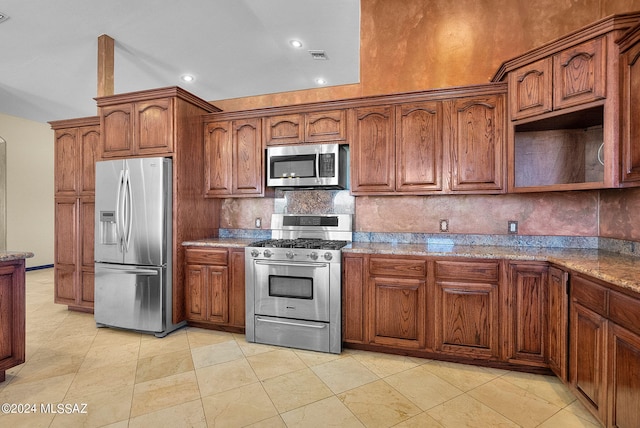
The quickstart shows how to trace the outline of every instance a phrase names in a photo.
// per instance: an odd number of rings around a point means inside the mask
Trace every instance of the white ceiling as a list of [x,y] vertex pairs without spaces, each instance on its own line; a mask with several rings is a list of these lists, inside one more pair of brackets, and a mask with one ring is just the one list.
[[[0,113],[42,122],[95,115],[97,111],[94,98],[97,94],[97,39],[104,33],[115,39],[114,85],[116,94],[133,91],[170,86],[179,86],[208,101],[318,87],[315,78],[324,77],[328,86],[359,82],[360,0],[145,0],[0,0],[0,11],[10,17],[0,24]],[[312,59],[309,50],[325,50],[327,61]],[[179,76],[186,73],[195,75],[195,82],[183,83]],[[288,44],[291,39],[300,39],[304,46],[298,50]]]

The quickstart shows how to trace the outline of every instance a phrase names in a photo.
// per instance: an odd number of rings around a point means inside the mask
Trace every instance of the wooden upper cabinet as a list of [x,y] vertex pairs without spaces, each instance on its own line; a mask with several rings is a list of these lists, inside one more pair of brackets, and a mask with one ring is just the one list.
[[102,107],[100,110],[101,129],[103,130],[103,157],[109,157],[124,156],[133,154],[133,110],[134,106],[128,103],[126,104]]
[[316,143],[329,142],[345,142],[347,125],[346,110],[332,110],[330,111],[325,111],[309,113],[305,115],[304,141]]
[[263,169],[261,119],[250,119],[234,121],[233,128],[233,180],[232,185],[234,195],[259,195],[263,193],[262,176]]
[[304,141],[304,114],[289,114],[287,115],[283,115],[267,117],[264,119],[265,123],[265,139],[266,145],[275,145],[300,143]]
[[232,158],[233,154],[231,121],[206,123],[204,126],[205,175],[205,192],[206,196],[224,196],[232,194]]
[[205,196],[213,197],[261,196],[263,192],[263,153],[261,119],[256,118],[209,122],[204,124],[205,187]]
[[395,121],[396,129],[395,135],[396,163],[396,191],[406,193],[442,190],[442,103],[434,101],[421,103],[401,105],[395,107],[396,117]]
[[511,119],[516,120],[548,112],[552,110],[553,106],[552,99],[553,95],[552,86],[552,62],[551,58],[545,58],[511,72],[508,77],[510,92]]
[[78,136],[80,140],[81,150],[81,172],[82,174],[80,182],[79,189],[81,195],[95,195],[95,165],[96,161],[100,160],[102,156],[102,148],[100,138],[100,130],[98,125],[82,127],[78,129]]
[[173,99],[169,98],[156,99],[158,100],[143,101],[135,103],[134,140],[134,150],[137,149],[137,155],[149,154],[153,155],[157,154],[173,152],[174,148],[173,116],[172,112],[173,104]]
[[174,148],[172,98],[162,98],[155,100],[151,100],[101,107],[100,112],[103,135],[104,157],[116,157],[136,155],[151,155],[171,153]]
[[355,108],[351,112],[353,118],[349,121],[352,127],[351,136],[351,177],[352,193],[356,195],[369,192],[384,193],[395,191],[395,154],[393,106],[389,105],[382,106]]
[[620,164],[620,182],[625,183],[640,182],[640,52],[640,25],[630,31],[620,42],[621,55],[620,62],[622,80],[620,85],[621,101],[621,113]]
[[80,148],[76,129],[61,129],[55,131],[55,194],[58,196],[74,196],[77,194],[79,185],[78,180],[78,173],[76,165]]
[[302,143],[323,143],[346,142],[346,110],[330,110],[316,112],[287,114],[283,115],[271,116],[264,118],[265,136],[265,143],[267,146],[274,145],[295,144]]
[[450,187],[452,191],[467,191],[487,193],[501,193],[504,188],[504,180],[505,108],[505,95],[490,95],[492,96],[464,98],[448,102],[450,109],[450,125],[449,129],[451,181]]
[[600,37],[561,51],[553,57],[553,88],[554,96],[553,101],[554,109],[558,109],[570,107],[605,98],[606,94],[606,50],[604,37]]

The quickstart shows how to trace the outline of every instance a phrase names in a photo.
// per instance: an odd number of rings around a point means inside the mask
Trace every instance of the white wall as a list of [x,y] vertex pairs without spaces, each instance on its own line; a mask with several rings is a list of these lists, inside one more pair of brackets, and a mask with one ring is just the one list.
[[27,267],[33,267],[53,264],[54,260],[54,134],[49,125],[12,116],[0,114],[0,135],[6,142],[6,224],[6,246],[8,251],[32,251],[35,257],[27,260]]

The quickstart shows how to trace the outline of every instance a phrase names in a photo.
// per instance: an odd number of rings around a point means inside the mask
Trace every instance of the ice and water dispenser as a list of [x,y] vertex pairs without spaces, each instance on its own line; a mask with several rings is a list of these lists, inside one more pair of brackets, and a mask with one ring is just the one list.
[[117,233],[115,211],[100,211],[100,231],[99,242],[102,244],[110,245],[110,244],[114,245],[118,243],[117,237]]

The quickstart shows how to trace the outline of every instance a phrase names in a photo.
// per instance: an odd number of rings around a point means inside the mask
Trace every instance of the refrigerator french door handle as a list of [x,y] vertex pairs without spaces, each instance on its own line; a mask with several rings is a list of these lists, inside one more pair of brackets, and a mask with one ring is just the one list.
[[125,202],[124,206],[125,214],[125,228],[126,232],[125,241],[125,247],[128,252],[131,235],[133,208],[131,182],[129,169],[127,169],[125,173],[125,193],[124,198]]
[[120,249],[124,252],[124,222],[122,206],[124,202],[123,199],[123,188],[125,183],[124,170],[121,170],[119,176],[118,186],[117,190],[116,201],[115,217],[116,223],[116,232]]
[[101,269],[111,270],[119,272],[125,274],[132,274],[148,276],[158,276],[159,274],[158,270],[140,268],[122,267],[110,266],[106,266],[102,265]]

